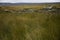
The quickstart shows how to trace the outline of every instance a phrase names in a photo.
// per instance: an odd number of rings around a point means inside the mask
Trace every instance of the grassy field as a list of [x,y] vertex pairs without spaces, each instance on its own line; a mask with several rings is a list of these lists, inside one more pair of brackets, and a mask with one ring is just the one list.
[[24,13],[13,13],[2,11],[4,12],[0,12],[0,40],[60,40],[60,12],[56,11],[57,12],[43,12],[45,11],[39,12],[26,13],[22,12]]

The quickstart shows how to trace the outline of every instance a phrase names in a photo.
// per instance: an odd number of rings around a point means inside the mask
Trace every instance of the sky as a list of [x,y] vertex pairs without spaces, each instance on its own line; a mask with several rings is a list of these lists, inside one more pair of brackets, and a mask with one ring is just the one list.
[[38,3],[49,2],[60,2],[60,0],[0,0],[0,4],[2,2],[14,3]]

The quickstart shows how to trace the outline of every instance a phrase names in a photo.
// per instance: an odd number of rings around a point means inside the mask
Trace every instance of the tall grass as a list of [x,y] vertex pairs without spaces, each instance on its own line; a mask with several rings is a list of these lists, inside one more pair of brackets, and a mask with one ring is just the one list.
[[59,40],[60,38],[59,39],[60,35],[59,32],[60,34],[59,29],[60,31],[60,14],[56,13],[49,12],[51,13],[48,12],[46,13],[47,12],[43,13],[45,12],[41,13],[34,13],[36,12],[32,13],[22,13],[18,14],[18,13],[13,14],[15,13],[11,13],[7,12],[9,13],[5,12],[1,12],[0,15],[0,40]]

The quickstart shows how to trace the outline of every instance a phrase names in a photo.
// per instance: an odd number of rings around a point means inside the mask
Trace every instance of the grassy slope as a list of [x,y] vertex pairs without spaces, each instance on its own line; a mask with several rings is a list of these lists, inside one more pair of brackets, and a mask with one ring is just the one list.
[[15,6],[17,5],[13,6],[1,6],[5,9],[16,10],[18,10],[26,8],[31,8],[36,9],[40,9],[47,6],[47,7],[50,6],[48,7],[53,6],[55,6],[59,8],[60,8],[60,4],[42,4],[44,5],[41,4],[39,5],[19,5]]
[[60,27],[60,15],[57,11],[57,13],[55,13],[49,12],[51,13],[47,12],[48,13],[44,12],[40,13],[33,12],[35,13],[22,13],[18,14],[18,13],[13,14],[15,13],[1,12],[0,15],[0,40],[59,40],[60,38],[59,39],[60,35],[59,33]]

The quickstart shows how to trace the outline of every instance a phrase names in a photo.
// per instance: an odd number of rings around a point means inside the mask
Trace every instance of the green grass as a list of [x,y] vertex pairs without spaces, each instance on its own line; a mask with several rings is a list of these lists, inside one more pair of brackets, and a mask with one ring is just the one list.
[[36,12],[32,13],[19,13],[21,14],[15,13],[16,14],[12,13],[6,12],[1,12],[0,15],[0,40],[59,40],[60,38],[59,39],[60,35],[59,32],[60,34],[59,30],[60,32],[60,14],[56,13],[55,14],[51,12],[47,13],[49,12],[45,13],[44,12],[42,13],[34,13]]

